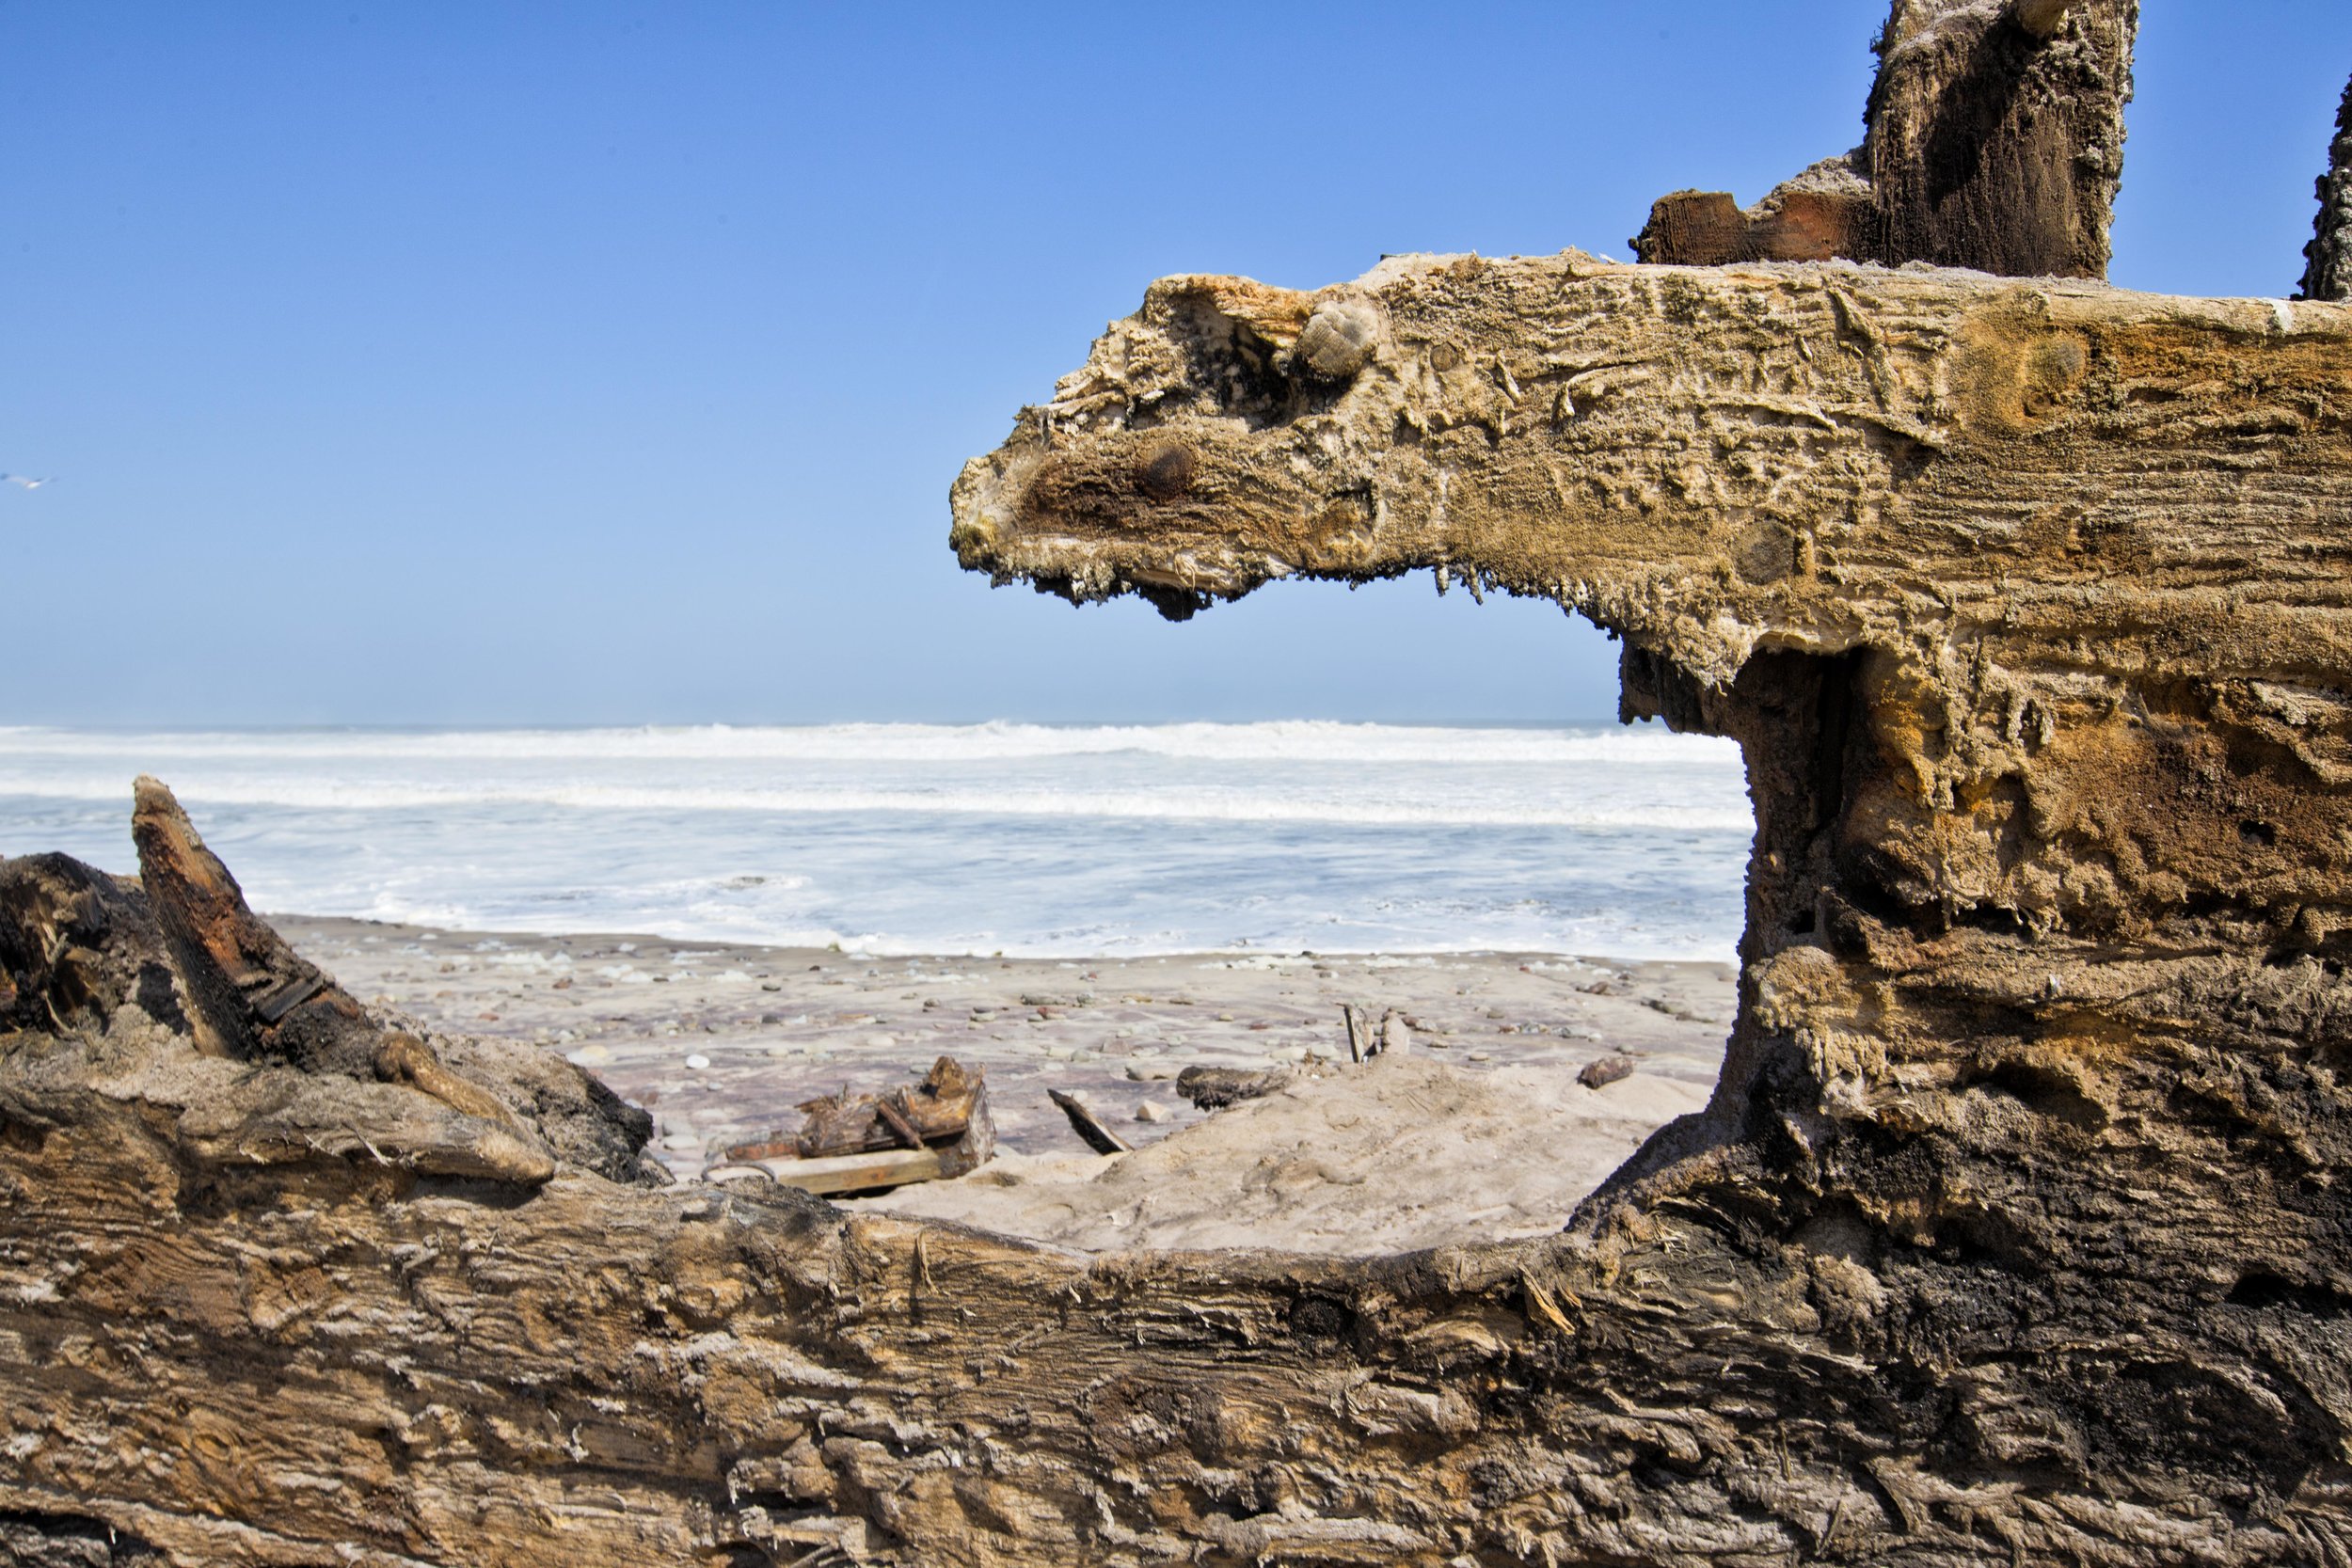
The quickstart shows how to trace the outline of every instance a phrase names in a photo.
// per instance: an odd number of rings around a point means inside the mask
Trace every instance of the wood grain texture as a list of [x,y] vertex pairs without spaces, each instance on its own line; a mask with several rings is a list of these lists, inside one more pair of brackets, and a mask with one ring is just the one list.
[[1565,257],[1408,259],[1317,295],[1216,278],[1169,279],[956,488],[955,544],[967,566],[1080,599],[1137,591],[1179,614],[1292,575],[1360,578],[1430,567],[1469,590],[1549,596],[1624,637],[1626,708],[1740,739],[1757,811],[1739,1024],[1713,1105],[1663,1132],[1552,1240],[1348,1261],[1251,1253],[1072,1256],[942,1227],[845,1215],[810,1197],[615,1182],[581,1164],[545,1054],[442,1037],[436,1054],[502,1101],[559,1164],[535,1188],[465,1164],[486,1124],[407,1085],[204,1055],[169,1012],[171,953],[137,890],[56,859],[0,864],[0,947],[13,993],[0,1069],[0,1521],[80,1550],[97,1529],[174,1563],[1594,1564],[2330,1563],[2352,1552],[2352,1253],[2346,1247],[2352,924],[2352,311],[1830,264],[1695,271]]
[[[1670,1522],[1637,1547],[1581,1518],[1552,1548],[1559,1560],[1771,1560],[1774,1552],[1880,1561],[2330,1561],[2345,1528],[2345,1098],[2352,701],[2344,527],[2352,513],[2352,314],[2339,307],[2156,298],[2076,283],[1831,264],[1696,270],[1617,266],[1573,254],[1545,260],[1398,259],[1354,284],[1287,301],[1230,280],[1168,279],[956,487],[957,542],[966,565],[1079,599],[1136,591],[1179,615],[1293,575],[1359,579],[1426,568],[1472,591],[1548,596],[1623,637],[1625,711],[1740,740],[1757,812],[1740,1024],[1710,1111],[1664,1132],[1579,1214],[1569,1257],[1671,1235],[1642,1277],[1717,1295],[1726,1354],[1665,1389],[1647,1381],[1684,1340],[1638,1331],[1607,1267],[1576,1280],[1580,1401],[1635,1379],[1657,1409],[1714,1412],[1740,1435],[1631,1461],[1623,1517]],[[1750,1537],[1732,1528],[1785,1434],[1834,1433],[1851,1497]],[[1286,325],[1341,307],[1383,325],[1343,390],[1287,372]],[[1180,449],[1188,485],[1149,492],[1123,476]],[[1812,1354],[1852,1355],[1856,1384],[1815,1399]],[[1766,1300],[1800,1282],[1815,1325],[1797,1331]],[[1530,1332],[1548,1322],[1543,1278],[1518,1299]]]

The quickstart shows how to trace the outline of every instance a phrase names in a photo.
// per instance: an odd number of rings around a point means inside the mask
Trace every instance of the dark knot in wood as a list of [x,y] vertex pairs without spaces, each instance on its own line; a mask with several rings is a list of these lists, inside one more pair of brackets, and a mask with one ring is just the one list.
[[1171,501],[1182,499],[1191,490],[1198,471],[1198,462],[1191,451],[1181,444],[1171,443],[1155,449],[1137,467],[1137,485],[1145,495],[1155,500]]

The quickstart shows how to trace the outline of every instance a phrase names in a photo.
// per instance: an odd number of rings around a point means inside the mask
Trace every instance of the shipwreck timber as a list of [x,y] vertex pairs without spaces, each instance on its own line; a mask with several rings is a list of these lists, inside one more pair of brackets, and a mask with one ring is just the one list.
[[[1740,739],[1757,812],[1739,1024],[1711,1108],[1665,1131],[1554,1240],[1352,1261],[1248,1254],[1065,1257],[976,1233],[841,1214],[806,1196],[638,1185],[644,1130],[581,1075],[527,1053],[391,1033],[275,962],[225,888],[199,909],[172,834],[142,836],[143,887],[52,857],[0,865],[0,1547],[30,1561],[1414,1564],[2352,1562],[2352,308],[2136,296],[2092,283],[1862,265],[1623,266],[1571,253],[1548,259],[1406,258],[1311,295],[1213,277],[1168,280],[956,488],[955,545],[966,566],[1083,600],[1136,592],[1178,615],[1295,575],[1358,579],[1424,569],[1471,589],[1549,596],[1623,637],[1626,712]],[[2093,1],[2017,10],[2079,31],[2119,13]],[[311,1007],[317,1051],[266,1014]]]

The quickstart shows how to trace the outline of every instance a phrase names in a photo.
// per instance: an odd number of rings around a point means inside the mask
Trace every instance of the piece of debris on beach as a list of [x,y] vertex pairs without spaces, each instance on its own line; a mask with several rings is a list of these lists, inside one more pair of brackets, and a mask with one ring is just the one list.
[[1596,1059],[1586,1064],[1577,1075],[1579,1083],[1589,1089],[1597,1090],[1629,1077],[1636,1069],[1631,1055],[1620,1053]]
[[1214,1111],[1243,1101],[1273,1094],[1311,1074],[1298,1067],[1253,1069],[1195,1065],[1182,1069],[1176,1080],[1177,1092],[1202,1111]]
[[988,1109],[984,1070],[965,1068],[952,1056],[942,1055],[921,1082],[875,1094],[820,1096],[799,1105],[807,1118],[798,1134],[773,1133],[769,1138],[727,1147],[723,1161],[705,1174],[707,1180],[728,1180],[758,1173],[778,1183],[816,1194],[876,1191],[909,1183],[961,1176],[987,1162],[994,1152],[994,1128]]
[[1048,1099],[1064,1113],[1073,1131],[1096,1153],[1105,1156],[1131,1151],[1131,1146],[1113,1132],[1079,1098],[1059,1090],[1048,1089]]

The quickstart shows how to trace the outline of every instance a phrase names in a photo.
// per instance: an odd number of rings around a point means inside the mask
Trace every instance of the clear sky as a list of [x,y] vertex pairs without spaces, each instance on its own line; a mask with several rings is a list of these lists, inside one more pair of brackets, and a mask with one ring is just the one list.
[[[1,2],[0,468],[57,483],[0,491],[6,614],[0,723],[516,723],[1311,717],[1563,720],[1613,711],[1614,651],[1549,605],[1438,599],[1427,577],[1359,590],[1286,584],[1173,627],[1134,601],[1081,610],[960,574],[946,546],[947,484],[1164,273],[1221,270],[1307,288],[1357,276],[1388,251],[1625,253],[1654,196],[1693,184],[1756,198],[1779,178],[1854,143],[1883,0],[937,7],[759,4]],[[2342,0],[2146,0],[2113,278],[2131,288],[2276,296],[2293,289],[2334,108],[2352,63],[2352,7]]]

